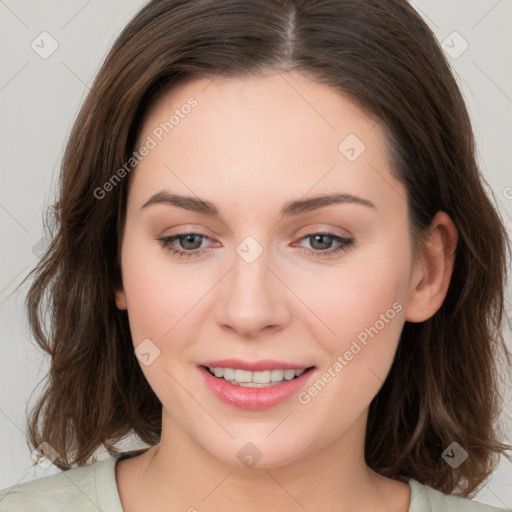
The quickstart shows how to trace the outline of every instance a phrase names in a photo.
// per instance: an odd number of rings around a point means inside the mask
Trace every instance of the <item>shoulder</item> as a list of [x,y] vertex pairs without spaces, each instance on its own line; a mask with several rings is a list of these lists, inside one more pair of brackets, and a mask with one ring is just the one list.
[[504,512],[512,510],[512,509],[498,508],[453,495],[447,495],[431,487],[424,485],[413,479],[409,479],[409,484],[411,488],[411,502],[409,512]]
[[85,512],[102,510],[104,512],[122,512],[117,490],[115,478],[115,463],[118,457],[113,457],[88,465],[18,484],[0,491],[0,511],[5,512],[46,512],[75,511]]

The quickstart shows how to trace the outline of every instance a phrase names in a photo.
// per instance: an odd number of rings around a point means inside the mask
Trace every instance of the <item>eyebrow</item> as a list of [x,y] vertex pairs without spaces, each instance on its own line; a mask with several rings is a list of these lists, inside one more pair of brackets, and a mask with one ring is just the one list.
[[[295,216],[334,204],[353,203],[362,205],[370,208],[377,209],[374,203],[368,200],[349,194],[330,194],[304,199],[286,202],[281,210],[281,216]],[[151,196],[151,198],[140,208],[143,209],[154,204],[167,204],[209,216],[216,217],[220,217],[219,210],[215,205],[208,201],[193,197],[173,194],[163,190]]]

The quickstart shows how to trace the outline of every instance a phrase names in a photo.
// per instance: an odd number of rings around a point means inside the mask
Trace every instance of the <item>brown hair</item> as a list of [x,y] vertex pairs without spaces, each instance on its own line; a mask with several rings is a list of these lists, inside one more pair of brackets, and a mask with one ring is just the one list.
[[[464,101],[435,36],[411,6],[403,0],[154,0],[145,5],[119,36],[99,72],[75,122],[62,163],[59,198],[48,221],[52,242],[36,268],[28,275],[34,277],[26,301],[31,330],[38,344],[52,357],[46,388],[29,415],[28,430],[32,448],[45,441],[60,454],[55,463],[62,469],[85,464],[93,452],[102,445],[112,454],[118,453],[115,443],[132,431],[151,446],[159,441],[161,430],[161,404],[144,377],[134,353],[126,311],[117,310],[113,291],[120,283],[118,249],[122,238],[129,174],[99,200],[97,192],[132,155],[146,114],[157,99],[176,84],[195,77],[255,75],[266,70],[299,70],[342,92],[386,127],[394,174],[407,188],[411,233],[416,244],[424,239],[433,216],[441,209],[453,219],[459,233],[454,272],[444,304],[427,322],[405,324],[390,373],[370,406],[365,447],[366,463],[379,474],[402,481],[412,477],[443,492],[471,496],[494,469],[498,455],[512,448],[499,442],[496,424],[500,411],[500,354],[511,360],[502,335],[508,237],[500,217],[486,193],[476,161],[472,129]],[[442,451],[455,441],[469,452],[469,457],[455,470],[441,458]]]

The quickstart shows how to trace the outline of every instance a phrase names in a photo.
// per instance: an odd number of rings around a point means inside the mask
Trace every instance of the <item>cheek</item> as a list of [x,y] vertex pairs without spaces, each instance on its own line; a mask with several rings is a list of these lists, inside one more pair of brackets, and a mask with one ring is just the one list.
[[377,330],[379,338],[395,340],[400,333],[405,305],[410,264],[409,254],[391,246],[380,246],[376,245],[347,258],[343,264],[336,268],[325,268],[296,283],[295,290],[314,314],[305,314],[302,318],[307,319],[315,338],[320,341],[331,356],[348,350],[352,341],[357,338],[362,342]]
[[123,285],[127,297],[129,321],[135,347],[144,339],[148,338],[160,345],[181,327],[180,323],[186,316],[191,303],[197,301],[198,287],[202,288],[197,276],[186,270],[186,265],[182,266],[170,264],[167,252],[156,243],[137,243],[136,239],[127,234],[123,248]]
[[[385,381],[395,355],[404,321],[406,290],[410,263],[408,251],[383,244],[377,251],[377,244],[370,249],[359,253],[357,264],[348,264],[336,273],[336,278],[324,286],[324,293],[318,293],[320,285],[311,279],[310,288],[309,297],[312,308],[331,330],[323,329],[325,335],[319,336],[318,320],[316,324],[316,339],[322,346],[325,353],[317,379],[312,387],[304,390],[298,402],[310,405],[315,417],[320,417],[327,421],[324,415],[328,413],[330,421],[337,425],[354,420],[367,407]],[[315,332],[312,322],[309,331]]]
[[198,274],[190,271],[191,266],[174,264],[169,261],[170,255],[156,244],[138,241],[135,236],[127,235],[123,247],[123,284],[127,299],[129,324],[132,337],[135,348],[145,340],[150,340],[149,349],[151,360],[147,366],[140,358],[141,368],[150,386],[163,403],[174,410],[178,416],[190,406],[189,395],[180,392],[180,386],[175,383],[184,381],[182,365],[187,356],[188,346],[193,342],[194,330],[191,326],[195,310],[193,306],[207,291],[207,284],[200,281]]
[[380,251],[372,250],[373,258],[361,256],[360,263],[348,266],[337,273],[337,282],[331,282],[323,295],[310,292],[309,298],[313,302],[317,296],[318,313],[333,332],[315,338],[323,347],[326,354],[319,372],[318,379],[300,395],[299,402],[309,407],[313,417],[319,417],[326,421],[325,414],[329,414],[329,421],[336,425],[352,421],[367,407],[385,381],[394,358],[404,321],[406,294],[410,263],[408,251],[387,247]]

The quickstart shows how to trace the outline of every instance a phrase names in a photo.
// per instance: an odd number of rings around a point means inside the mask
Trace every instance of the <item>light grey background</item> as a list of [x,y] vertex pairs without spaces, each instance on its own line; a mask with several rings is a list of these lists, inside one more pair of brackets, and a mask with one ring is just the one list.
[[[102,61],[120,31],[145,2],[141,0],[45,0],[0,0],[0,33],[2,52],[0,75],[0,136],[1,144],[0,235],[2,239],[0,258],[0,319],[1,341],[0,378],[0,488],[56,472],[54,467],[45,470],[31,467],[32,458],[24,439],[25,410],[30,394],[43,376],[48,362],[31,342],[23,310],[25,287],[13,294],[15,287],[37,261],[37,246],[43,235],[42,219],[45,210],[53,200],[58,169],[69,132],[77,112]],[[444,44],[464,95],[473,120],[483,171],[510,232],[512,225],[512,0],[414,0],[413,4]],[[512,464],[502,457],[498,468],[486,486],[474,499],[499,507],[512,509]],[[503,390],[506,405],[502,412],[503,440],[512,443],[512,388],[507,384]],[[51,50],[51,44],[59,44],[55,52],[43,59],[31,46],[41,53]],[[508,344],[512,347],[510,331],[506,333]],[[512,312],[509,293],[508,312]]]

